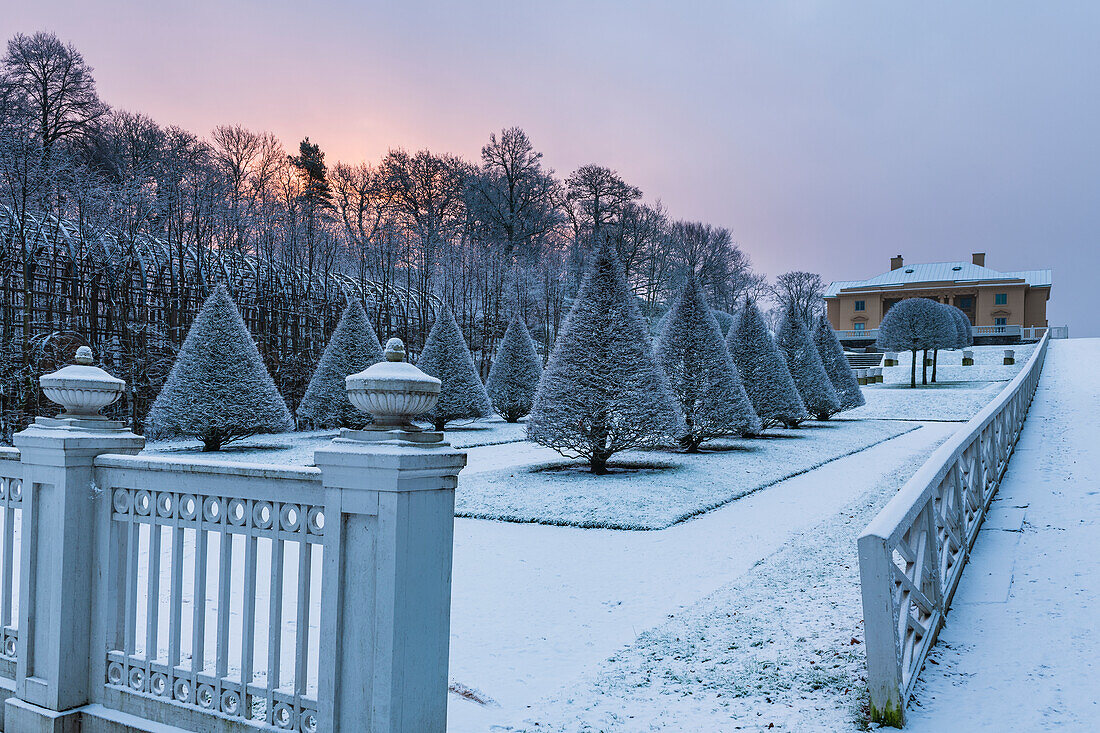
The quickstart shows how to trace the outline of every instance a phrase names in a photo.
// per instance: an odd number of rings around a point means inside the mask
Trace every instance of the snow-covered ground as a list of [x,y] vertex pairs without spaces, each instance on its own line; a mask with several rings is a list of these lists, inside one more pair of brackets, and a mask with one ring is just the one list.
[[[917,389],[910,388],[911,355],[907,353],[899,354],[899,366],[883,368],[884,383],[864,387],[866,405],[846,413],[847,417],[860,418],[965,421],[971,418],[1001,390],[1018,372],[1035,348],[1034,343],[1011,347],[995,346],[974,346],[975,365],[961,367],[962,351],[941,352],[937,369],[937,380],[936,384],[920,385],[921,369],[918,356]],[[1014,365],[1003,365],[1004,348],[1014,348],[1016,355]],[[931,366],[927,372],[931,379]]]
[[[171,453],[206,460],[218,460],[295,465],[312,465],[314,451],[328,443],[338,434],[339,430],[319,430],[253,436],[230,444],[217,453],[203,454],[201,441],[185,439],[149,442],[143,453]],[[447,427],[446,438],[454,447],[462,448],[518,442],[525,439],[526,426],[524,422],[508,423],[498,417],[462,423]]]
[[1100,400],[1095,375],[1100,358],[1100,339],[1052,341],[1044,373],[1020,440],[964,574],[945,628],[918,682],[906,729],[919,733],[949,731],[1095,731],[1100,714],[1100,633],[1097,623],[1100,589],[1100,453],[1096,449]]
[[655,451],[622,453],[611,461],[612,474],[598,477],[577,461],[566,461],[552,451],[537,450],[543,461],[530,464],[531,454],[521,453],[524,463],[515,466],[516,445],[501,445],[471,451],[469,472],[463,474],[456,497],[456,515],[469,517],[619,529],[661,529],[815,467],[914,429],[915,423],[839,419],[822,423],[808,423],[796,430],[769,430],[765,437],[716,440],[705,444],[705,452],[695,454]]
[[[451,678],[496,702],[486,707],[451,696],[450,731],[522,730],[591,731],[680,730],[733,730],[730,713],[713,712],[745,690],[728,686],[733,673],[765,688],[753,703],[763,708],[770,689],[785,702],[798,696],[782,690],[814,651],[837,648],[833,636],[858,633],[860,614],[854,538],[876,510],[956,426],[937,422],[753,494],[693,520],[656,532],[625,532],[457,519],[452,615]],[[767,671],[779,659],[785,664],[782,675]],[[860,660],[845,667],[858,681]],[[748,712],[746,722],[756,725],[756,712]]]

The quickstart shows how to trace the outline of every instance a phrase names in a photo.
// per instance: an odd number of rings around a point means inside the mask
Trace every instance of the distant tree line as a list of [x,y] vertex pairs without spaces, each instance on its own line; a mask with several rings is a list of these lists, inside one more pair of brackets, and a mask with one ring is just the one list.
[[[201,304],[220,281],[232,292],[284,397],[295,411],[327,338],[299,337],[300,330],[333,332],[353,280],[378,301],[364,303],[378,336],[400,335],[417,354],[441,303],[451,310],[483,380],[511,319],[524,319],[543,359],[550,353],[594,250],[612,244],[643,316],[657,318],[690,277],[696,278],[712,308],[731,312],[743,297],[771,294],[786,308],[793,303],[807,320],[820,309],[821,279],[810,273],[789,273],[770,289],[726,227],[675,219],[658,203],[646,203],[640,190],[607,167],[589,163],[562,178],[544,164],[542,154],[518,126],[490,134],[477,161],[427,151],[392,150],[376,163],[330,163],[318,143],[305,138],[290,152],[272,133],[220,124],[206,138],[135,112],[113,109],[99,98],[91,68],[77,49],[48,32],[11,37],[0,63],[0,289],[0,431],[8,434],[36,410],[43,344],[61,332],[71,342],[90,339],[88,318],[54,306],[70,287],[69,301],[83,302],[104,293],[92,317],[109,323],[108,339],[120,358],[140,365],[124,376],[139,393],[124,403],[139,426]],[[43,229],[64,230],[68,251],[45,256]],[[149,242],[161,243],[161,261],[150,265]],[[114,245],[109,258],[97,244],[106,236]]]

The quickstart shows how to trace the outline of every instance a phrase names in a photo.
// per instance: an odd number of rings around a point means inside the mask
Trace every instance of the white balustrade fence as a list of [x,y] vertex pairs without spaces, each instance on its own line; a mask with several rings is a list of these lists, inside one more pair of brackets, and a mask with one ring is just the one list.
[[98,599],[114,613],[103,614],[101,635],[108,640],[105,658],[105,698],[113,708],[146,713],[150,700],[170,700],[180,705],[278,729],[313,731],[318,728],[317,679],[320,596],[320,564],[324,534],[324,511],[320,472],[314,468],[255,469],[106,455],[96,460],[96,483],[111,499],[101,502],[100,522],[110,526],[98,548],[97,564],[108,569]]
[[315,454],[318,467],[275,466],[136,456],[144,441],[121,426],[95,416],[40,421],[15,437],[16,448],[0,448],[0,697],[3,702],[0,729],[11,732],[84,728],[97,731],[277,731],[445,731],[454,491],[466,455],[442,442],[439,434],[394,431],[338,438]]
[[946,442],[927,461],[864,530],[858,541],[872,721],[901,727],[912,688],[942,625],[969,555],[1018,438],[1039,381],[1050,337],[1045,334],[1026,365],[998,396]]

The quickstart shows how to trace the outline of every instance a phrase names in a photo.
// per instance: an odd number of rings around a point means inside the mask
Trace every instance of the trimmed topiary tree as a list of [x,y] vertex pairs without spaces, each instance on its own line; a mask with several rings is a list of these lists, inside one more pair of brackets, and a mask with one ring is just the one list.
[[490,402],[462,333],[450,309],[444,303],[438,313],[416,366],[425,373],[441,380],[441,390],[438,401],[433,411],[422,417],[433,424],[435,430],[442,431],[448,421],[488,417],[491,412]]
[[611,246],[604,244],[595,254],[543,374],[527,424],[528,438],[568,456],[586,458],[594,474],[607,474],[607,461],[614,453],[631,448],[657,446],[678,433],[679,424],[666,378],[653,357],[651,343],[617,257]]
[[815,344],[822,362],[837,395],[842,412],[866,404],[854,372],[844,353],[843,348],[827,318],[823,316],[818,319],[814,335]]
[[755,304],[747,301],[744,307],[738,311],[737,320],[727,337],[728,348],[741,377],[745,389],[764,429],[782,424],[793,428],[809,417],[780,350],[771,336],[763,316]]
[[690,278],[673,303],[656,348],[657,360],[667,376],[672,394],[679,406],[686,432],[681,438],[681,444],[690,452],[697,452],[700,444],[707,439],[732,434],[749,434],[759,432],[761,424],[753,409],[725,344],[715,312],[708,307],[702,287],[695,278]]
[[785,357],[787,365],[804,405],[808,412],[819,420],[826,420],[833,414],[840,411],[840,402],[822,362],[821,358],[801,316],[792,309],[788,309],[785,313],[776,340]]
[[369,417],[350,404],[344,379],[383,359],[380,343],[358,299],[352,299],[346,308],[316,368],[297,412],[298,418],[314,427],[324,428],[343,427],[360,427],[369,422]]
[[486,390],[493,408],[507,422],[516,422],[522,417],[530,413],[542,373],[542,364],[530,334],[522,318],[517,315],[511,321],[499,346],[491,367],[486,385]]
[[224,285],[219,285],[206,301],[191,327],[168,377],[146,418],[145,432],[149,438],[196,437],[204,443],[204,451],[217,451],[225,444],[254,434],[283,432],[293,430],[292,417],[264,364],[254,341]]
[[[916,388],[916,368],[918,351],[932,348],[939,323],[936,314],[937,303],[924,298],[909,298],[894,304],[886,313],[880,325],[876,345],[880,349],[894,351],[910,351],[912,356],[911,369],[911,387]],[[922,365],[922,383],[927,384],[927,367]]]

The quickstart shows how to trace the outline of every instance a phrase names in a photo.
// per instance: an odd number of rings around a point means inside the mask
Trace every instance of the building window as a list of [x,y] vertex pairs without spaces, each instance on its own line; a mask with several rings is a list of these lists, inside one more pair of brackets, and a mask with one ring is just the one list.
[[958,307],[964,310],[968,310],[972,307],[973,303],[971,296],[962,296],[958,298]]
[[995,305],[1007,305],[1007,293],[995,293]]
[[997,332],[1003,332],[1005,327],[1007,326],[1007,318],[1003,317],[996,317],[994,320],[994,325]]
[[[861,322],[856,322],[858,323],[854,323],[854,330],[857,331],[863,331],[865,327],[865,324]],[[856,301],[859,302],[863,302],[861,301]]]
[[855,300],[854,303],[854,311],[865,311],[865,300]]

